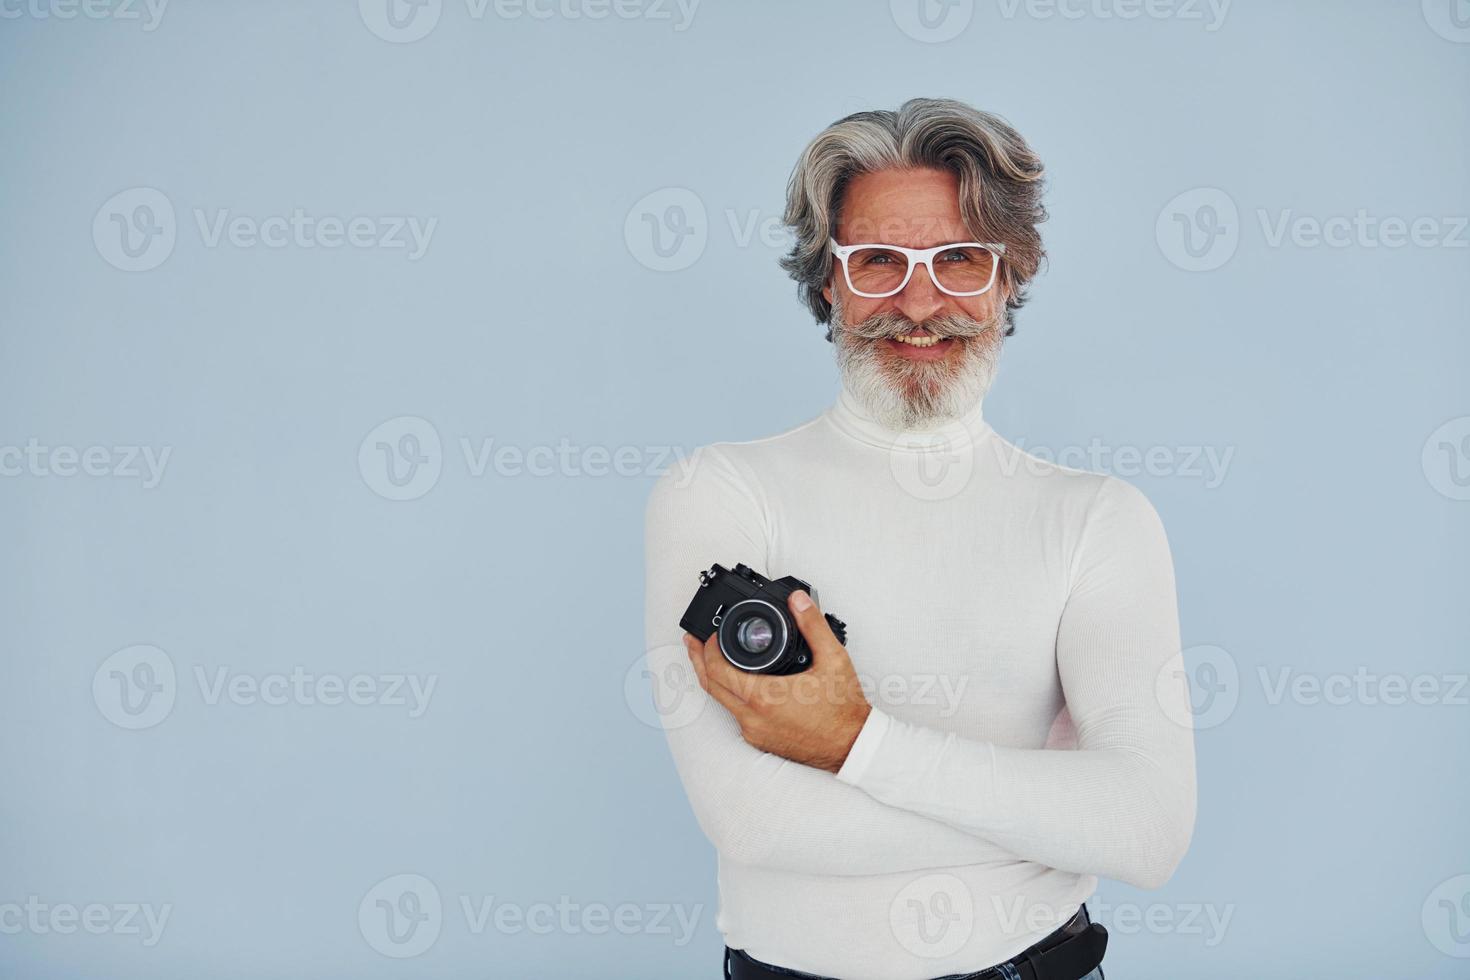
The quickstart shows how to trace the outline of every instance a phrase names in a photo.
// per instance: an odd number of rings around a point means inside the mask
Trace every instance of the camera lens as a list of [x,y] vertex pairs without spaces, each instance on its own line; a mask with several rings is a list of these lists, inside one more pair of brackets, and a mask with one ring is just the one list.
[[736,667],[751,672],[763,672],[778,669],[789,650],[792,627],[772,603],[763,599],[753,598],[735,603],[723,616],[719,629],[719,646],[727,661]]
[[736,634],[738,642],[744,651],[755,654],[764,653],[769,647],[774,636],[774,631],[769,621],[759,616],[753,616],[740,623]]

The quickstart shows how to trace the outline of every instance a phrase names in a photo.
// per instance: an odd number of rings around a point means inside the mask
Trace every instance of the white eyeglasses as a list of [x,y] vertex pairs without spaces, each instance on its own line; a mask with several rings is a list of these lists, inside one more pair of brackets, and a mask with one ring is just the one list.
[[1005,247],[1002,243],[960,242],[919,249],[887,244],[867,243],[843,246],[829,237],[829,245],[834,255],[841,263],[848,286],[857,295],[868,298],[881,298],[897,294],[908,284],[917,265],[924,265],[934,283],[942,292],[956,296],[972,296],[984,293],[992,287]]

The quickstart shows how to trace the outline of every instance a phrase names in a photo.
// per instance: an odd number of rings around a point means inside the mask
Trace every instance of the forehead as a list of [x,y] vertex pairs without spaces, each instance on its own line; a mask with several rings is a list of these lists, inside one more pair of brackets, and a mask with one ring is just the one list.
[[969,239],[971,235],[964,222],[959,203],[959,179],[951,170],[922,168],[918,169],[887,169],[859,175],[849,182],[842,203],[836,238],[843,243],[878,242],[920,248]]

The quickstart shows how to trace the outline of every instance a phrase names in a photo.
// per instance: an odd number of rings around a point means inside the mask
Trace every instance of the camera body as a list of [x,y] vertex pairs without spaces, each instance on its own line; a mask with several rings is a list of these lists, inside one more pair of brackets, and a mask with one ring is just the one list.
[[[811,652],[786,604],[794,590],[805,590],[817,602],[817,592],[809,584],[791,575],[771,581],[743,564],[737,564],[733,572],[716,563],[709,570],[699,572],[700,585],[679,624],[702,642],[717,633],[719,646],[726,660],[737,668],[751,673],[792,674],[808,670],[812,661]],[[845,624],[829,613],[823,615],[839,641],[846,644]]]

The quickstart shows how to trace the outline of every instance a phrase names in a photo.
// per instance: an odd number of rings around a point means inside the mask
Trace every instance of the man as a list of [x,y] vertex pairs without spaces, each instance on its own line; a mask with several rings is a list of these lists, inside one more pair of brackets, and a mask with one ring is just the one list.
[[[649,668],[661,689],[691,666],[690,701],[663,716],[672,754],[699,824],[716,847],[727,976],[910,980],[954,976],[1035,980],[1097,979],[1106,933],[1085,914],[1100,875],[1152,889],[1170,878],[1192,838],[1196,770],[1170,549],[1156,512],[1139,490],[1116,478],[1044,463],[1023,453],[986,425],[980,407],[1040,259],[1041,163],[1003,120],[952,100],[912,99],[895,112],[861,112],[834,123],[807,146],[790,179],[786,216],[797,241],[783,264],[835,347],[842,388],[822,415],[770,438],[700,447],[691,475],[666,474],[650,494],[646,516],[646,624]],[[848,624],[844,647],[805,592],[792,595],[788,609],[814,654],[809,670],[783,677],[743,671],[678,626],[704,568],[740,562],[771,579],[792,574],[812,584],[823,607]]]

